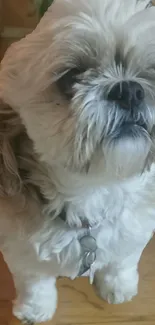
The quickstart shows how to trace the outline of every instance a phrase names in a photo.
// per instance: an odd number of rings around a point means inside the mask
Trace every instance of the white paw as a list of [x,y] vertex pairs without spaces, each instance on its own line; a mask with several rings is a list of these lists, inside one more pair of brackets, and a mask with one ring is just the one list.
[[51,305],[50,307],[48,306],[43,308],[40,306],[32,304],[23,304],[21,305],[15,305],[13,309],[13,312],[14,316],[15,316],[24,323],[26,324],[37,323],[43,322],[51,320],[54,314],[55,310],[54,308],[54,311]]
[[137,290],[136,290],[133,292],[122,292],[125,290],[116,290],[115,288],[111,288],[111,286],[107,286],[105,283],[104,287],[102,284],[102,286],[99,290],[99,293],[102,299],[106,300],[109,304],[120,304],[126,302],[131,301],[133,297],[137,294]]
[[28,305],[24,304],[26,305],[15,305],[13,309],[13,312],[14,316],[15,316],[24,323],[26,324],[37,323],[43,322],[51,320],[54,314],[55,310],[53,312],[53,308],[48,308],[50,307],[44,308],[40,307],[42,306],[34,305]]
[[127,277],[123,275],[125,274],[112,275],[106,274],[103,276],[103,272],[102,274],[98,273],[95,278],[95,284],[98,292],[102,299],[106,300],[109,304],[120,304],[126,302],[131,301],[133,297],[137,295],[138,278],[138,274],[134,272],[134,276],[131,280],[131,278],[125,278]]
[[53,297],[50,296],[46,297],[42,297],[40,300],[38,296],[38,302],[36,298],[36,301],[32,299],[28,300],[27,299],[23,302],[21,302],[18,298],[14,305],[13,310],[13,314],[20,320],[25,324],[29,324],[45,322],[51,320],[56,310],[56,301],[57,303],[56,297]]
[[56,310],[57,304],[57,290],[55,284],[55,278],[49,277],[40,277],[42,276],[34,278],[30,278],[28,277],[25,282],[25,278],[19,279],[22,280],[18,282],[17,297],[16,301],[14,303],[13,310],[13,314],[20,320],[25,324],[29,324],[45,322],[51,320]]

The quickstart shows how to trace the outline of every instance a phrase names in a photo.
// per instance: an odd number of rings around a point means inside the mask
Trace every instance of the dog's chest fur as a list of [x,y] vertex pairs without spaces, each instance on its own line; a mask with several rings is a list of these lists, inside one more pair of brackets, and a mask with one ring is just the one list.
[[[61,177],[61,198],[64,202],[66,211],[66,223],[59,216],[54,220],[48,220],[45,229],[42,230],[42,237],[39,232],[39,252],[40,258],[48,260],[52,258],[54,267],[53,272],[60,276],[67,276],[73,278],[78,275],[82,260],[80,240],[88,231],[82,227],[81,221],[87,220],[91,228],[91,234],[96,240],[97,245],[96,260],[93,266],[94,270],[99,269],[104,265],[108,265],[115,254],[117,257],[117,262],[119,265],[119,255],[125,257],[132,245],[135,246],[135,240],[137,246],[141,240],[141,223],[146,223],[146,228],[148,228],[148,233],[146,230],[146,237],[151,234],[149,229],[152,227],[151,219],[145,219],[145,208],[138,203],[143,195],[144,189],[149,177],[146,172],[146,175],[136,177],[127,182],[123,182],[116,185],[110,185],[106,187],[101,186],[84,189],[78,186],[79,184],[72,182],[72,187],[62,187],[63,179]],[[118,248],[118,238],[126,239],[131,238],[133,232],[133,242],[129,241],[130,247],[122,245],[119,239],[120,244]],[[137,219],[137,204],[139,210],[142,209],[141,220]],[[137,229],[137,237],[135,238],[135,229]],[[62,196],[62,188],[64,192]]]

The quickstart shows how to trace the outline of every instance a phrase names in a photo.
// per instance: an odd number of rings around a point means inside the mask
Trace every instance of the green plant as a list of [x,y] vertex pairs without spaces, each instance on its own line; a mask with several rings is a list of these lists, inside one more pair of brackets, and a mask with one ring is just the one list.
[[35,2],[35,4],[38,10],[40,18],[41,17],[42,17],[47,10],[49,6],[53,3],[54,0],[34,0]]

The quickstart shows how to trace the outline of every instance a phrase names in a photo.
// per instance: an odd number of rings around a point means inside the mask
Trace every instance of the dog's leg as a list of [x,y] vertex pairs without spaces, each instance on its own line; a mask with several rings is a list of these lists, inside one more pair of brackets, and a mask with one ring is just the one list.
[[25,323],[35,323],[42,322],[50,320],[53,316],[55,312],[57,303],[57,291],[55,285],[55,279],[51,277],[40,276],[40,277],[30,275],[29,277],[28,275],[24,278],[23,276],[21,277],[17,274],[14,278],[17,291],[17,298],[14,305],[13,312],[16,317]]
[[122,303],[126,301],[130,301],[137,294],[138,288],[138,273],[137,268],[136,266],[131,268],[123,268],[119,270],[115,265],[111,264],[106,268],[96,273],[95,278],[95,284],[99,293],[100,297],[109,302],[111,304],[118,304]]
[[33,248],[28,242],[24,241],[17,241],[13,238],[10,242],[4,241],[8,244],[1,245],[1,250],[3,253],[4,258],[7,263],[12,274],[15,286],[16,292],[16,299],[14,303],[13,312],[15,316],[25,323],[31,324],[32,323],[38,323],[50,320],[53,316],[55,312],[57,304],[57,297],[56,280],[52,272],[52,263],[46,262],[47,261],[40,262],[37,257]]
[[115,256],[113,252],[109,252],[113,257],[107,266],[102,269],[95,274],[95,284],[100,296],[105,300],[112,304],[119,304],[124,302],[129,301],[137,294],[138,288],[138,282],[139,278],[138,273],[138,263],[144,248],[147,244],[148,240],[144,242],[137,249],[136,245],[134,251],[133,246],[131,252],[130,244],[132,246],[132,241],[128,244],[129,252],[126,251],[126,255],[121,253],[124,251],[125,253],[125,245],[127,244],[120,239],[118,242],[118,246],[114,242],[115,248]]

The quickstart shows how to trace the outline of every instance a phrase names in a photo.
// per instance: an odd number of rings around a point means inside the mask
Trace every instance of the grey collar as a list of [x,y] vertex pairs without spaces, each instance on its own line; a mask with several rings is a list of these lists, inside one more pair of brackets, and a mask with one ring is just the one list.
[[[69,224],[67,222],[66,211],[64,207],[63,209],[59,215],[59,218],[67,224]],[[81,228],[89,229],[90,230],[92,228],[88,221],[86,219],[81,221],[82,223],[82,227]]]

